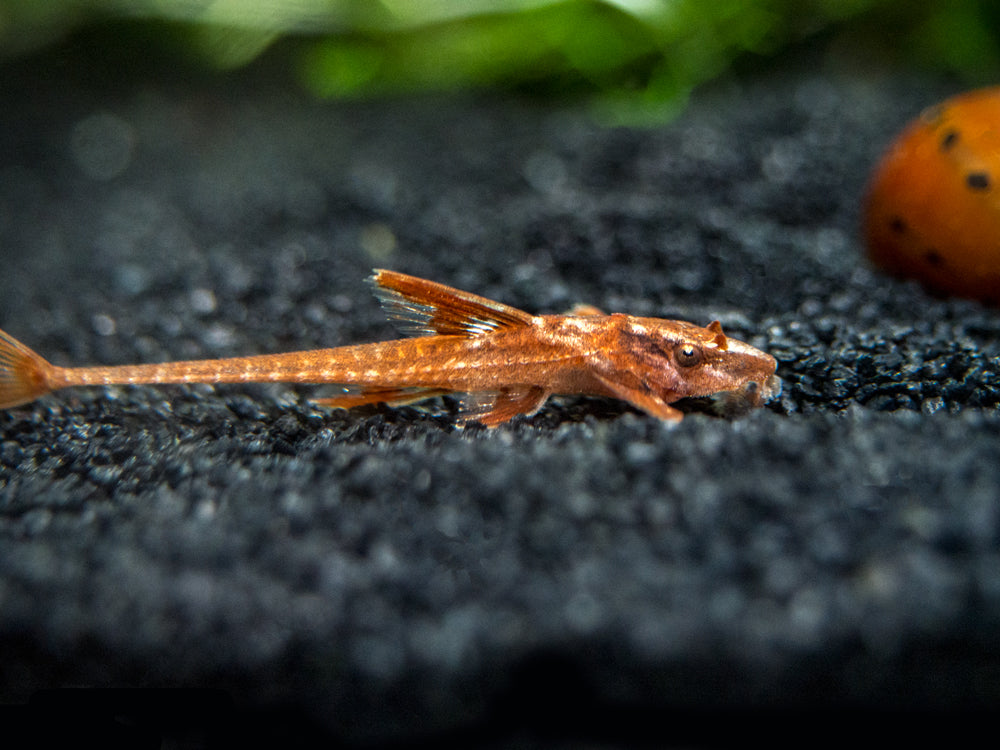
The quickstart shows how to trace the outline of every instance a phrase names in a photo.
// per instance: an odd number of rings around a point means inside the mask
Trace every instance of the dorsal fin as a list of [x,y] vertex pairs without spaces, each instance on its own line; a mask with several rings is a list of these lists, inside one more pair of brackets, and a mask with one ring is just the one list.
[[407,335],[456,335],[470,337],[484,335],[502,327],[529,325],[533,316],[516,308],[434,282],[384,269],[376,269],[369,280],[387,316]]

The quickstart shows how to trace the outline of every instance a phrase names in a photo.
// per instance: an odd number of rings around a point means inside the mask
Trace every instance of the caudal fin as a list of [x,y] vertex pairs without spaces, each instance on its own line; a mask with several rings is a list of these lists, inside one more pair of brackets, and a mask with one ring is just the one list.
[[51,390],[48,376],[53,368],[45,359],[0,329],[0,409],[5,409],[33,401]]

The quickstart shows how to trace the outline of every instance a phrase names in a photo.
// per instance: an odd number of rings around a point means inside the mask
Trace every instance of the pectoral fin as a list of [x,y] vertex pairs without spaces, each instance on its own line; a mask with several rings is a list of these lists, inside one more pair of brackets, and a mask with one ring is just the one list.
[[630,387],[613,381],[605,377],[599,375],[598,378],[614,397],[627,402],[648,414],[665,421],[678,422],[682,420],[683,413],[670,405],[661,398],[648,391]]

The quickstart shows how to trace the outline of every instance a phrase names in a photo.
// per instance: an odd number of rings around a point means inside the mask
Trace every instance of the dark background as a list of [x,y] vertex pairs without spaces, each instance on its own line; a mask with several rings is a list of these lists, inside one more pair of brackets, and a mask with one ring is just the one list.
[[753,738],[796,741],[790,717],[808,716],[826,737],[850,739],[860,722],[877,716],[882,737],[921,737],[971,724],[1000,698],[1000,437],[1000,315],[971,301],[937,299],[869,268],[856,232],[865,179],[880,152],[904,122],[960,85],[945,77],[833,64],[824,55],[792,51],[771,66],[738,71],[700,89],[677,120],[652,128],[602,127],[583,106],[491,92],[320,102],[300,92],[268,57],[226,76],[143,58],[136,46],[116,55],[83,34],[3,66],[0,99],[0,317],[3,328],[59,364],[115,363],[259,353],[367,341],[394,335],[362,279],[377,265],[414,273],[541,313],[588,301],[608,310],[705,322],[718,317],[729,333],[773,353],[786,387],[781,399],[737,422],[695,412],[673,427],[613,402],[568,397],[496,431],[454,428],[450,401],[414,408],[327,412],[307,400],[322,389],[280,386],[77,389],[0,415],[0,699],[34,732],[150,738],[164,733],[206,743],[296,738],[328,744],[450,742],[464,746],[633,746],[642,741],[697,746]]

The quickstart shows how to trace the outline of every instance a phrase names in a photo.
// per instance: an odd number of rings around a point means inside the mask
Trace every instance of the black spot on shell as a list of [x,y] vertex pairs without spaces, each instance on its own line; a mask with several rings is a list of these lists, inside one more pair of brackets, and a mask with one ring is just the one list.
[[890,218],[890,228],[894,233],[901,234],[905,233],[907,231],[908,227],[905,221],[900,216],[894,216]]
[[930,249],[924,252],[924,257],[927,262],[936,267],[940,267],[944,265],[944,260],[940,253],[934,249]]
[[952,129],[948,129],[943,135],[940,142],[940,147],[942,151],[946,151],[952,148],[957,143],[959,136],[958,132]]
[[970,189],[978,191],[988,190],[991,184],[990,175],[986,172],[971,172],[966,177],[966,184]]

